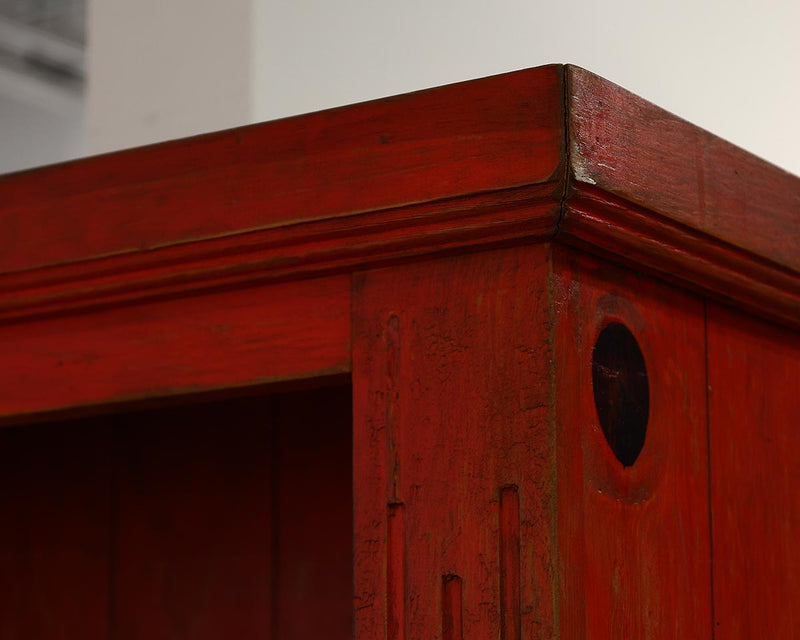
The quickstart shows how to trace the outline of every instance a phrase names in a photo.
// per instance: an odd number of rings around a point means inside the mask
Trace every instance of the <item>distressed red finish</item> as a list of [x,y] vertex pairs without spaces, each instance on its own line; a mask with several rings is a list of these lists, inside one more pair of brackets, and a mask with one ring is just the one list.
[[[354,451],[356,540],[356,637],[378,637],[386,619],[389,640],[426,638],[434,630],[449,638],[476,637],[516,638],[514,629],[535,629],[540,637],[550,637],[555,630],[554,561],[555,546],[549,515],[554,510],[553,435],[550,412],[549,369],[548,319],[546,246],[536,246],[467,255],[359,273],[354,280]],[[401,572],[405,589],[395,588]]]
[[[556,251],[554,265],[555,298],[558,302],[554,345],[558,360],[555,388],[558,441],[558,504],[573,506],[558,510],[560,571],[562,580],[561,629],[566,637],[620,638],[691,637],[710,634],[711,564],[709,533],[704,328],[703,300],[600,261],[565,251]],[[601,430],[592,392],[591,360],[593,347],[602,329],[614,321],[629,328],[643,353],[650,391],[650,407],[644,447],[635,462],[626,468],[615,458]]]
[[714,595],[715,635],[720,639],[758,636],[790,638],[800,629],[800,614],[795,605],[800,589],[800,549],[796,543],[800,525],[798,461],[800,457],[800,341],[798,335],[717,305],[708,305],[708,374],[711,489],[711,512],[713,521]]
[[[579,68],[550,66],[2,177],[0,189],[0,639],[242,638],[362,640],[586,638],[793,637],[797,626],[800,444],[793,430],[800,416],[800,181]],[[635,369],[617,357],[595,363],[594,341],[610,323],[623,323],[642,354]],[[593,389],[593,366],[607,387]]]

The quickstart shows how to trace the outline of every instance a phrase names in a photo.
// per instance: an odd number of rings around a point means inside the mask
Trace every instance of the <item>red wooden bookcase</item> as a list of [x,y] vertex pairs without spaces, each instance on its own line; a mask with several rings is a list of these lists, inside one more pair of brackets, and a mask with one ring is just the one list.
[[108,640],[176,638],[371,639],[795,637],[800,626],[800,430],[800,181],[584,70],[554,65],[1,177],[0,189],[0,638]]

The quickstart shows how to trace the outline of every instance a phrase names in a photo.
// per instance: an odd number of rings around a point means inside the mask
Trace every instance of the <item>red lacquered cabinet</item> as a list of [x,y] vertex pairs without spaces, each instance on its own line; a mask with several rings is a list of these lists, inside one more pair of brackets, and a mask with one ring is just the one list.
[[1,177],[0,190],[0,639],[160,640],[230,638],[359,640],[589,638],[795,638],[800,631],[800,181],[581,68],[553,65]]

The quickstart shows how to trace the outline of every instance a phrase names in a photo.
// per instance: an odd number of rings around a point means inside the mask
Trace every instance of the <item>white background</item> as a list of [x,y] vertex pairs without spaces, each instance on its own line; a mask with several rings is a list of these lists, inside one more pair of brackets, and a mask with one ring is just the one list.
[[591,70],[794,173],[800,175],[800,2],[796,0],[676,0],[657,2],[623,0],[559,2],[509,0],[89,0],[88,62],[89,80],[84,124],[76,117],[62,118],[23,108],[0,95],[0,170],[54,161],[83,153],[95,153],[325,108],[553,62],[571,62]]
[[270,118],[553,62],[568,62],[582,66],[739,145],[800,175],[800,0],[668,0],[541,1],[521,0],[429,0],[375,1],[274,0],[260,4],[255,23],[255,113],[258,118]]

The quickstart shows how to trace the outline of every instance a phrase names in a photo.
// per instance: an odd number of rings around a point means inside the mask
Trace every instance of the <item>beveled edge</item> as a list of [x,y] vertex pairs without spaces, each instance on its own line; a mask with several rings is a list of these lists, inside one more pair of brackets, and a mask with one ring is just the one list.
[[[23,319],[230,287],[311,277],[487,246],[553,241],[581,248],[788,326],[800,327],[800,220],[800,180],[587,71],[569,65],[564,68],[564,163],[548,180],[363,211],[179,241],[155,247],[0,274],[0,322],[15,322]],[[525,71],[495,77],[495,87]],[[146,148],[120,154],[147,154]]]
[[301,222],[263,230],[250,231],[175,244],[147,251],[106,256],[0,276],[0,323],[98,308],[230,288],[314,277],[357,270],[477,247],[544,241],[554,236],[560,210],[561,184],[546,183],[346,216]]
[[800,179],[617,86],[579,67],[567,65],[565,75],[569,178],[556,240],[660,277],[708,297],[789,326],[800,327]]

